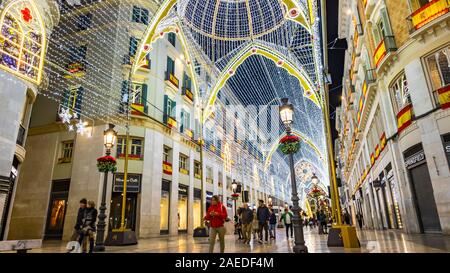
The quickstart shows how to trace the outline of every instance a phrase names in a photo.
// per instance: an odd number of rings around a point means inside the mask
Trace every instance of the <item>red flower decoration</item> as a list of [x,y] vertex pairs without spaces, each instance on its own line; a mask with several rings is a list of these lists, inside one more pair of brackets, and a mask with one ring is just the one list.
[[231,197],[238,198],[239,196],[239,194],[237,193],[233,193],[231,196]]
[[293,135],[289,135],[284,137],[279,141],[280,144],[284,143],[299,142],[300,140],[301,139],[297,136]]
[[104,156],[97,159],[98,162],[114,162],[115,164],[116,160],[114,157],[110,156]]
[[26,7],[22,10],[21,11],[23,20],[28,23],[33,19],[32,14],[31,16],[31,11],[27,8]]

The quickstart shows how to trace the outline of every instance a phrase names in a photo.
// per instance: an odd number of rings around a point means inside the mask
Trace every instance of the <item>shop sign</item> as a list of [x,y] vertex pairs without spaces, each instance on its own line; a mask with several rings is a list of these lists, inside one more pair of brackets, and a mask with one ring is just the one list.
[[[128,174],[127,177],[127,193],[139,193],[141,188],[141,175],[139,174]],[[122,173],[119,173],[115,174],[114,179],[113,192],[123,192],[124,178],[124,174]]]
[[381,180],[379,179],[375,179],[377,180],[373,181],[373,187],[376,188],[380,188],[381,186]]
[[178,190],[179,195],[183,195],[187,196],[188,194],[188,187],[183,185],[179,185],[179,192]]
[[445,152],[448,154],[450,154],[450,142],[446,142],[445,144],[444,142]]
[[423,161],[425,161],[425,156],[424,151],[421,151],[411,156],[405,160],[405,166],[406,168],[410,168],[410,166],[420,163]]

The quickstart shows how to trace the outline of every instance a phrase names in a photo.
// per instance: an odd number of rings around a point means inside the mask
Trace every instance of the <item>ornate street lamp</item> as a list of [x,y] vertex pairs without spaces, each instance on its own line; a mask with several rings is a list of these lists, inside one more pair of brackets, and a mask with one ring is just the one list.
[[105,221],[106,217],[106,199],[107,187],[108,175],[109,171],[114,172],[115,168],[115,159],[110,156],[112,147],[116,144],[117,138],[117,133],[114,129],[114,125],[109,124],[109,128],[104,131],[104,145],[106,149],[106,157],[100,158],[98,159],[98,163],[99,171],[104,172],[104,180],[103,184],[101,206],[100,204],[98,218],[97,229],[96,244],[94,250],[97,251],[105,251],[104,238],[106,223]]
[[313,174],[312,178],[311,176],[311,181],[313,184],[314,185],[318,185],[319,181],[318,176],[317,178],[316,174]]
[[[293,223],[295,239],[295,244],[292,250],[296,253],[307,253],[308,250],[305,244],[302,223],[300,220],[299,212],[300,210],[299,203],[299,199],[297,189],[295,174],[293,154],[296,152],[295,146],[294,149],[287,152],[289,156],[292,190],[292,199],[293,205],[292,210],[294,213],[293,219]],[[280,117],[286,129],[286,133],[288,137],[291,136],[292,130],[291,126],[293,122],[294,109],[293,105],[288,103],[288,98],[281,99],[282,105],[279,107]]]
[[237,198],[238,200],[237,193],[237,187],[238,185],[234,178],[233,181],[231,185],[232,187],[233,193],[233,197],[232,195],[234,202],[234,210],[235,214],[234,218],[237,219]]

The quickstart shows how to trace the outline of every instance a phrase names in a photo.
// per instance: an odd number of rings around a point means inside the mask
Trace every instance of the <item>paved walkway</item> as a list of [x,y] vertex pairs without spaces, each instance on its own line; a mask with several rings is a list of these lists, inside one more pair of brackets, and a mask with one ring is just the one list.
[[[327,248],[327,235],[318,235],[317,229],[305,228],[305,240],[310,253],[414,253],[421,252],[433,253],[450,252],[450,236],[436,235],[425,235],[419,234],[411,235],[402,233],[398,231],[388,231],[358,230],[358,237],[361,243],[361,249]],[[118,247],[107,247],[107,252],[120,253],[118,252],[129,253],[204,253],[208,252],[208,238],[194,238],[190,235],[180,235],[173,237],[166,237],[147,239],[140,239],[138,245]],[[238,241],[232,235],[226,236],[226,246],[225,251],[231,253],[285,253],[292,252],[293,239],[285,239],[284,229],[277,229],[277,239],[262,245],[257,242],[253,242],[249,245],[245,245]],[[54,253],[65,252],[65,244],[60,241],[45,241],[42,249],[33,250],[29,252]],[[220,250],[218,241],[216,244],[216,251]]]

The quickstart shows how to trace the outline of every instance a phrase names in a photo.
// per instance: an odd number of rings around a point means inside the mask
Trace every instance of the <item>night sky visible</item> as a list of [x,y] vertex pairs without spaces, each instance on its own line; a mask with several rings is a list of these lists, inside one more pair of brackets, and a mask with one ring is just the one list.
[[[338,36],[338,24],[339,0],[326,0],[327,8],[327,23],[328,55],[328,65],[329,71],[332,77],[332,85],[329,86],[330,94],[330,118],[333,140],[333,146],[334,144],[334,139],[337,138],[338,134],[335,128],[335,108],[340,105],[342,89],[343,65],[344,63],[345,49],[347,45],[345,40],[340,40],[335,43],[333,42]],[[336,49],[332,49],[333,46]]]

